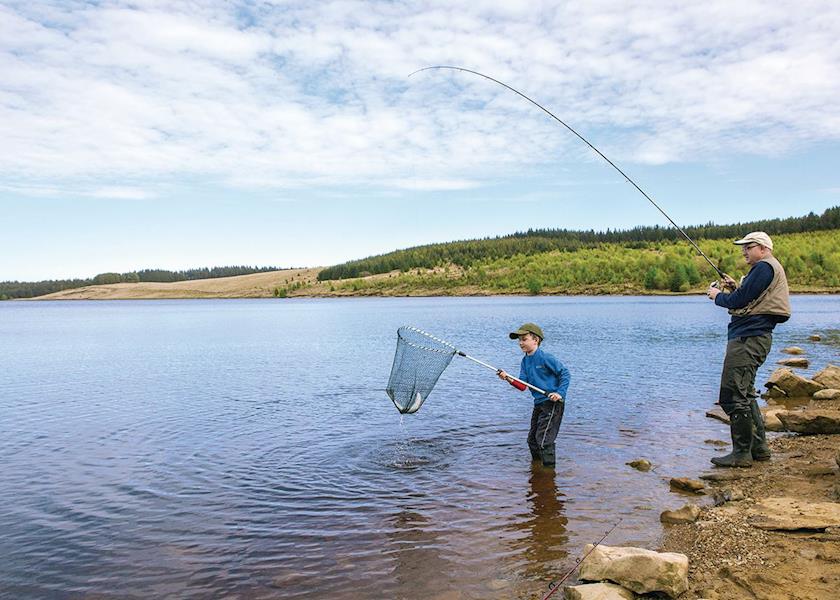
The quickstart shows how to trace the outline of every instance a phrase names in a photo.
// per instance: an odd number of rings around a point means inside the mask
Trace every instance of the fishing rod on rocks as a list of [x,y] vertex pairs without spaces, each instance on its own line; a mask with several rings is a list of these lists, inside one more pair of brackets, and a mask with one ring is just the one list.
[[456,66],[442,65],[436,65],[422,68],[410,74],[409,77],[424,71],[431,70],[448,69],[473,74],[498,84],[520,96],[543,111],[567,129],[594,151],[625,178],[632,185],[668,220],[709,264],[723,280],[727,279],[725,275],[675,221],[628,175],[589,141],[569,125],[539,103],[513,87],[499,80],[474,70]]
[[549,593],[544,596],[541,600],[546,600],[552,596],[560,587],[562,583],[566,581],[574,572],[583,561],[596,549],[617,526],[621,523],[623,519],[620,519],[597,541],[593,545],[581,558],[577,559],[573,567],[560,579],[558,581],[549,583]]

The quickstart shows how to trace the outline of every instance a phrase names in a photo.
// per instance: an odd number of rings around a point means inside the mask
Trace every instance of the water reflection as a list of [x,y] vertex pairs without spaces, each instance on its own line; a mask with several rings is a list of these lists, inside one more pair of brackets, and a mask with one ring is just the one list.
[[513,536],[515,547],[519,550],[524,561],[524,576],[530,579],[550,578],[555,575],[568,553],[566,548],[568,540],[567,529],[568,519],[565,515],[565,496],[559,489],[556,483],[556,472],[552,469],[547,469],[538,463],[532,463],[528,491],[526,499],[528,511],[522,519],[513,520],[510,526],[518,535]]

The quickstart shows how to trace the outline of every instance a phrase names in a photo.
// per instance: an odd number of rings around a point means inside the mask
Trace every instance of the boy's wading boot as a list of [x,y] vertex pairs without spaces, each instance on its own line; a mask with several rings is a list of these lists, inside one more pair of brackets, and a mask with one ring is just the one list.
[[733,447],[733,451],[729,454],[722,457],[712,457],[711,462],[717,466],[726,467],[734,467],[747,468],[752,466],[753,458],[752,460],[751,450],[753,431],[753,418],[751,413],[738,412],[730,415],[730,427]]
[[751,411],[753,423],[753,431],[751,453],[753,460],[758,461],[768,461],[771,457],[771,452],[766,441],[764,421],[756,400],[752,398],[751,407]]

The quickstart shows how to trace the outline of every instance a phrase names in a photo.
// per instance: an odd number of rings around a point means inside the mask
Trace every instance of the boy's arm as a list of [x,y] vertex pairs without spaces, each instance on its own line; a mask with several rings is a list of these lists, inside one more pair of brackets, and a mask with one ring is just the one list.
[[565,400],[567,392],[571,379],[569,370],[558,360],[552,356],[551,366],[555,373],[558,379],[557,387],[555,391],[560,395],[563,400]]

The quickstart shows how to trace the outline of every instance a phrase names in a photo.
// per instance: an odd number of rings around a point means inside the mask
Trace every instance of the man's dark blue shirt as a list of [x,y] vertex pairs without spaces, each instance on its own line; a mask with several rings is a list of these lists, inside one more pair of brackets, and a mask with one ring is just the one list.
[[[731,293],[719,293],[715,299],[715,304],[728,309],[741,309],[757,298],[768,288],[774,277],[773,267],[764,260],[754,265],[737,290]],[[728,326],[728,339],[732,340],[740,337],[752,337],[771,333],[777,323],[784,322],[787,318],[774,315],[758,314],[757,315],[733,316]]]

